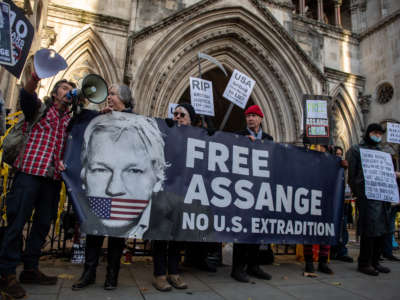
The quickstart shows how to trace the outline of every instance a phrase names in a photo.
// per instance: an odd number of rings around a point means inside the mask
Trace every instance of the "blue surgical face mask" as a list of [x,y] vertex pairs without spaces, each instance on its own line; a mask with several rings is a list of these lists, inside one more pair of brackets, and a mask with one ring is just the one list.
[[382,138],[375,135],[370,135],[371,140],[375,142],[376,143],[380,143],[382,140]]

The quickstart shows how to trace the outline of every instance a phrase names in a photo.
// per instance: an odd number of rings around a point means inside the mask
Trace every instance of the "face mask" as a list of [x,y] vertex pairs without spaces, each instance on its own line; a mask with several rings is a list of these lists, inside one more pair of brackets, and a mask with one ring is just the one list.
[[376,143],[380,143],[382,139],[383,138],[373,135],[370,136],[370,137],[372,141],[374,141]]

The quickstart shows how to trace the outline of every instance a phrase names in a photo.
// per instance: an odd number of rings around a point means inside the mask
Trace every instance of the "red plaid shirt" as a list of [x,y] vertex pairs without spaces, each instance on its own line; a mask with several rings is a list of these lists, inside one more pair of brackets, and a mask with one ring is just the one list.
[[[59,180],[61,177],[57,167],[62,157],[67,134],[66,129],[71,118],[69,113],[60,114],[53,105],[48,110],[45,116],[40,119],[33,127],[23,154],[18,156],[15,162],[14,166],[18,168],[22,172],[33,175],[48,177]],[[27,127],[25,122],[23,130],[26,131]]]

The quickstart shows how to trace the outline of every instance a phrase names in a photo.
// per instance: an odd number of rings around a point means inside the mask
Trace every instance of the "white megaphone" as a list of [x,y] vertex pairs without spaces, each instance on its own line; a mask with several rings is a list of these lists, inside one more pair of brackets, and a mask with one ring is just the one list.
[[81,89],[74,89],[68,92],[67,97],[69,99],[77,99],[86,98],[91,102],[95,104],[99,104],[103,102],[107,99],[108,93],[108,89],[107,85],[105,81],[101,76],[94,74],[89,74],[82,79]]
[[44,48],[37,51],[34,56],[34,65],[35,71],[40,79],[51,77],[55,75],[60,71],[66,69],[68,65],[67,64],[63,57],[56,53],[56,51],[52,49],[48,49]]

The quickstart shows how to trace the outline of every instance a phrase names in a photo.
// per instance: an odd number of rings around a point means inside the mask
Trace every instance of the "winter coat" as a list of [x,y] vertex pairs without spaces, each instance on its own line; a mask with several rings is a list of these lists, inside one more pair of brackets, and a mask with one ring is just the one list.
[[366,143],[367,142],[363,142],[358,145],[355,145],[350,148],[346,154],[346,158],[349,162],[348,173],[348,182],[353,193],[357,197],[356,204],[359,212],[359,216],[357,230],[357,234],[372,237],[376,237],[381,236],[390,232],[390,217],[391,203],[372,199],[368,199],[365,194],[365,183],[360,154],[360,148],[375,150],[380,150],[379,146]]

